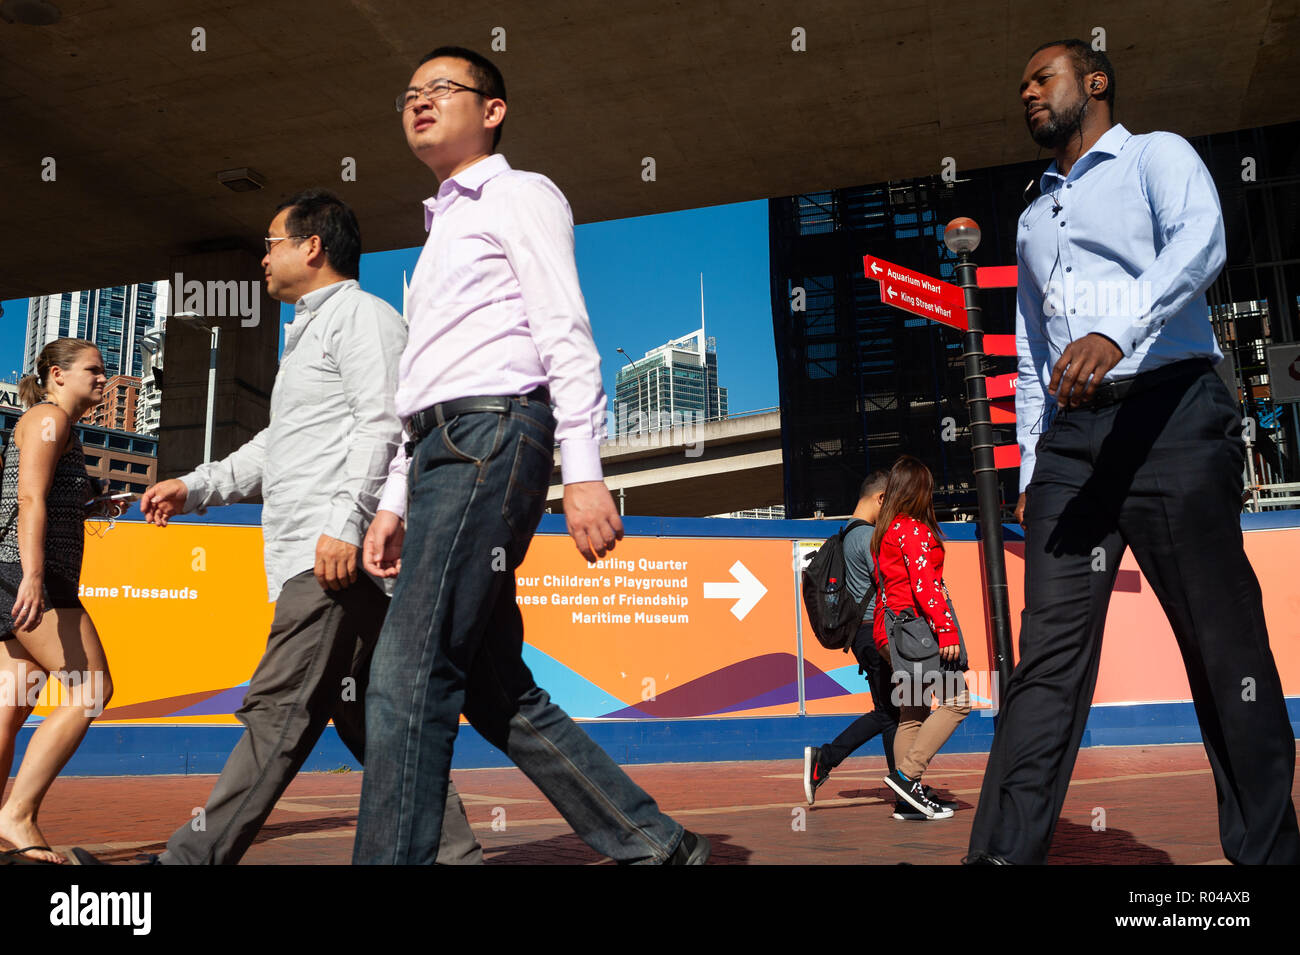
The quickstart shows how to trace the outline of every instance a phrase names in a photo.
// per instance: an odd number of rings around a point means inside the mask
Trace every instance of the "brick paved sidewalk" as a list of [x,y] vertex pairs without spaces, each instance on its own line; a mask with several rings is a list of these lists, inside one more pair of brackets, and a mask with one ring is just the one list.
[[[881,780],[886,771],[883,758],[848,759],[820,789],[816,806],[806,807],[801,784],[802,758],[776,761],[628,766],[628,773],[688,828],[707,834],[713,844],[713,864],[956,863],[964,853],[986,759],[985,754],[938,755],[925,778],[932,786],[952,794],[961,807],[951,820],[901,823],[891,818],[893,799]],[[1081,751],[1049,861],[1062,864],[1224,864],[1218,841],[1214,783],[1203,748],[1196,744],[1143,747],[1098,747]],[[200,776],[69,777],[56,780],[41,812],[41,827],[54,846],[84,845],[110,862],[130,862],[137,853],[160,851],[171,832],[203,805],[216,777]],[[489,864],[589,864],[605,862],[579,840],[537,789],[516,769],[480,769],[453,773]],[[306,773],[295,779],[243,861],[249,864],[346,864],[350,860],[361,782],[360,773]]]

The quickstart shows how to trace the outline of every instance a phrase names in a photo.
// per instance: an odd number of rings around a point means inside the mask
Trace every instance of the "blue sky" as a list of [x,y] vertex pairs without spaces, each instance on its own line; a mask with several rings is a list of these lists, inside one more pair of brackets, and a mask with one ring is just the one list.
[[[705,323],[708,334],[718,339],[719,383],[729,389],[729,409],[736,412],[776,406],[778,395],[770,300],[766,202],[759,201],[577,226],[576,251],[579,274],[601,359],[605,390],[612,397],[615,372],[625,362],[615,349],[622,346],[634,360],[647,350],[698,329],[700,316],[699,275],[704,274]],[[363,255],[361,276],[363,287],[400,308],[402,271],[412,271],[419,248]],[[0,377],[21,369],[27,307],[26,300],[3,302],[5,314],[0,320]],[[291,314],[283,308],[282,321]]]

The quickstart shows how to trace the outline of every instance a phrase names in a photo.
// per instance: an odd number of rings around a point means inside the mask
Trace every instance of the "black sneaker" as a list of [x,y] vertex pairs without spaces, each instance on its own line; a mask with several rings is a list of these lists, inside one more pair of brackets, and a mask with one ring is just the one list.
[[665,861],[664,865],[705,865],[711,853],[711,846],[707,838],[699,834],[686,830],[682,838],[673,854]]
[[919,779],[913,780],[905,776],[900,771],[885,777],[884,782],[905,802],[931,819],[946,818],[953,816],[953,810],[942,808],[928,798],[922,789],[922,785]]
[[900,799],[896,801],[892,817],[896,820],[905,821],[928,821],[930,817],[923,813],[912,808],[911,805]]
[[814,805],[816,791],[826,780],[829,776],[829,771],[822,766],[820,760],[821,747],[805,747],[804,760],[804,788],[808,806]]
[[939,798],[936,790],[933,790],[929,785],[922,784],[922,790],[927,798],[942,808],[956,811],[959,807],[958,803],[952,800]]

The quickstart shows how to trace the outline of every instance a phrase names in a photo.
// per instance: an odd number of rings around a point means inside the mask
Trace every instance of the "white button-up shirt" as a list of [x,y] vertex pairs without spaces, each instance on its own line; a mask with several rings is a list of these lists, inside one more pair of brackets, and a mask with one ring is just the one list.
[[[388,465],[401,439],[401,425],[394,406],[397,361],[407,339],[403,318],[383,300],[361,290],[357,280],[347,280],[308,292],[295,306],[294,320],[285,327],[285,343],[271,396],[269,424],[251,440],[221,461],[201,465],[181,479],[189,490],[184,511],[231,503],[261,492],[265,566],[269,599],[276,600],[285,580],[314,567],[317,542],[322,534],[359,546],[375,513]],[[375,580],[390,593],[393,581]]]
[[[554,408],[564,483],[602,479],[598,447],[605,430],[605,402],[599,361],[577,275],[571,210],[561,191],[544,175],[512,169],[503,156],[494,153],[441,183],[437,195],[424,202],[425,225],[429,234],[410,283],[408,302],[409,340],[401,359],[396,408],[403,420],[433,404],[466,397],[525,394],[547,384]],[[408,460],[403,448],[393,461],[379,507],[404,517]]]

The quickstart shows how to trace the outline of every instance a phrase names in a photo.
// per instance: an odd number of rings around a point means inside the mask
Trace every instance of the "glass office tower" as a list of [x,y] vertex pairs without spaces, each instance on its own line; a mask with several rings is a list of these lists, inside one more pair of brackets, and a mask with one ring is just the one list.
[[142,361],[138,345],[146,332],[158,324],[157,304],[160,282],[31,297],[29,301],[27,331],[24,353],[24,373],[34,373],[37,356],[47,343],[61,337],[83,338],[95,343],[104,356],[106,374],[141,377]]
[[619,369],[615,380],[615,433],[619,435],[660,430],[689,421],[715,420],[728,414],[727,389],[718,385],[716,340],[705,336],[702,329],[646,352],[643,357]]
[[[948,518],[974,515],[976,504],[961,357],[961,333],[881,303],[877,283],[863,276],[862,256],[867,253],[951,282],[955,258],[942,243],[943,226],[956,216],[970,216],[980,224],[984,237],[974,257],[978,265],[1014,265],[1016,223],[1051,157],[1034,162],[958,172],[953,182],[937,175],[770,200],[769,217],[773,319],[781,397],[786,513],[794,518],[851,512],[862,476],[908,452],[924,461],[936,475],[936,510]],[[1245,414],[1257,423],[1256,461],[1261,482],[1300,481],[1296,405],[1272,402],[1263,350],[1268,344],[1297,341],[1300,311],[1300,123],[1191,139],[1220,188],[1229,261],[1206,295],[1220,346],[1229,358],[1219,373],[1235,386]],[[981,291],[985,332],[1013,334],[1015,324],[1014,289]],[[1000,472],[1007,517],[1018,495],[1018,473],[1014,469]],[[990,375],[1014,371],[1014,358],[985,358]],[[1013,425],[995,425],[998,444],[1015,442]]]

